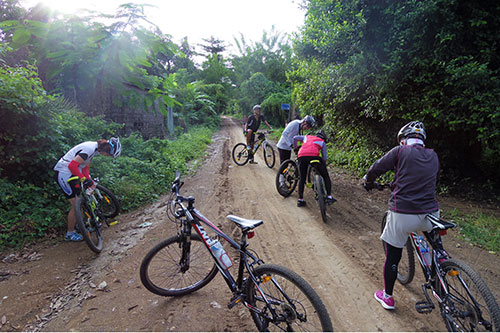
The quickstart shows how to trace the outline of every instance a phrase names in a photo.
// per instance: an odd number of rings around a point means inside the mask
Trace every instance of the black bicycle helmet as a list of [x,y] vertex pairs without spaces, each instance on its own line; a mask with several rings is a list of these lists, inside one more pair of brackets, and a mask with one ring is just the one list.
[[426,133],[425,128],[423,123],[419,121],[412,121],[407,124],[400,129],[398,133],[397,137],[398,145],[403,139],[410,138],[418,138],[424,140],[426,139]]
[[320,129],[320,130],[317,131],[315,135],[315,136],[320,138],[324,140],[326,143],[326,135],[324,131]]

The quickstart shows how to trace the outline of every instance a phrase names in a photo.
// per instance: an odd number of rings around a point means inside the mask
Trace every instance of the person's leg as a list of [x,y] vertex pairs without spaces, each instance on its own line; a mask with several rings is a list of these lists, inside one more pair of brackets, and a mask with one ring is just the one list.
[[247,148],[249,156],[249,160],[252,162],[254,159],[253,148],[255,139],[255,135],[253,131],[254,130],[249,129],[247,133]]
[[71,208],[68,214],[67,219],[67,232],[69,233],[74,232],[75,228],[76,221],[75,212],[76,197],[74,197],[67,200],[71,203]]
[[402,255],[402,248],[398,248],[391,245],[385,242],[386,261],[384,267],[384,290],[377,290],[374,295],[375,299],[381,304],[383,308],[390,310],[395,309],[394,303],[394,299],[392,295],[397,277],[397,273],[398,265]]
[[253,131],[252,129],[248,129],[247,131],[246,138],[247,148],[250,147],[252,147],[252,137]]
[[279,155],[280,161],[280,165],[285,161],[289,159],[290,159],[291,155],[291,150],[286,150],[278,148]]
[[307,170],[309,162],[309,159],[306,157],[299,157],[298,160],[300,177],[298,187],[298,194],[299,200],[303,200],[303,195],[307,174]]
[[326,165],[327,164],[322,161],[319,166],[318,169],[319,172],[322,177],[324,178],[327,195],[331,196],[331,180],[328,173],[326,166]]

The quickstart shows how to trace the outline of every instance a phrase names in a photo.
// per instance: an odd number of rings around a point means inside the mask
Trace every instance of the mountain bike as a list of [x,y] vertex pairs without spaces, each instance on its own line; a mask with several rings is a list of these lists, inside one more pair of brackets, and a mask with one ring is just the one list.
[[[300,179],[300,174],[298,166],[298,160],[289,159],[282,163],[277,173],[275,182],[278,193],[287,198],[295,189]],[[321,161],[319,160],[312,160],[309,165],[307,173],[306,186],[313,189],[315,201],[320,209],[323,222],[327,222],[326,208],[327,204],[327,193],[324,179],[318,171],[317,167]]]
[[[270,131],[264,132],[256,132],[257,139],[251,152],[255,155],[261,145],[263,146],[263,150],[264,158],[266,164],[269,168],[273,168],[275,163],[275,153],[273,148],[267,140],[266,135],[270,133]],[[246,164],[249,160],[250,155],[249,154],[246,143],[238,143],[233,147],[232,152],[232,156],[233,160],[238,166],[242,166]]]
[[[421,267],[426,282],[421,286],[426,300],[415,303],[416,311],[420,313],[430,313],[435,307],[433,300],[437,302],[443,319],[449,331],[500,331],[500,309],[493,295],[478,273],[463,261],[453,259],[439,251],[436,242],[424,233],[420,235],[416,232],[411,232],[403,250],[402,261],[398,268],[397,280],[403,285],[409,284],[413,280],[415,272],[415,254]],[[451,221],[447,221],[428,213],[427,218],[433,226],[433,232],[437,232],[441,235],[445,235],[447,230],[457,226]],[[390,186],[386,184],[376,184],[376,188],[381,190]],[[387,212],[382,219],[381,230],[385,228]]]
[[[167,207],[167,214],[178,226],[178,234],[159,243],[146,254],[140,266],[140,277],[143,284],[152,293],[163,296],[181,296],[189,294],[205,286],[220,272],[233,295],[227,306],[229,309],[240,303],[248,309],[259,331],[277,330],[286,331],[333,331],[332,324],[327,310],[317,293],[304,279],[289,269],[273,264],[265,264],[255,251],[249,248],[248,240],[254,236],[254,229],[263,224],[263,220],[253,220],[231,215],[226,217],[241,230],[241,238],[238,243],[218,228],[194,207],[195,197],[183,197],[178,193],[183,184],[180,179],[180,175],[178,171],[171,187],[171,198]],[[234,263],[224,250],[220,241],[226,242],[239,253],[238,277],[233,277],[229,269]],[[214,238],[210,237],[203,226],[216,234]]]
[[96,253],[100,253],[103,248],[103,237],[102,233],[103,225],[110,226],[117,222],[109,222],[108,219],[115,217],[119,214],[120,208],[120,203],[114,194],[108,189],[97,183],[98,179],[94,180],[97,184],[93,192],[88,191],[81,181],[81,186],[82,190],[76,201],[75,209],[76,225],[90,249]]

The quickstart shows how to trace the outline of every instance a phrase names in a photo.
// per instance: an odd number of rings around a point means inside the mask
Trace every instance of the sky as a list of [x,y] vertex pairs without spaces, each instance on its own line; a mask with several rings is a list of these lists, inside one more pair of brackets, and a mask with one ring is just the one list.
[[[143,0],[139,1],[125,0],[21,0],[25,7],[30,8],[39,2],[65,13],[77,13],[82,8],[90,9],[109,14],[114,13],[117,7],[123,3],[133,2],[141,4],[149,4],[157,7],[146,8],[146,15],[154,23],[159,26],[163,33],[172,35],[174,42],[179,43],[183,37],[187,36],[190,44],[195,45],[203,42],[202,39],[207,39],[212,36],[229,44],[234,44],[234,37],[240,40],[240,33],[244,35],[247,42],[260,40],[264,31],[271,31],[273,24],[277,32],[284,33],[297,32],[304,22],[305,11],[299,8],[301,0],[254,0],[250,1],[238,0]],[[228,50],[236,53],[236,48],[232,47]]]

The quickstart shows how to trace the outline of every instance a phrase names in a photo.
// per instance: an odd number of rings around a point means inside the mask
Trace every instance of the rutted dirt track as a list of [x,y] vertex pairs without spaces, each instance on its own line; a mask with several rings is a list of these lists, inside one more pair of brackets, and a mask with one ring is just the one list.
[[[257,153],[257,165],[236,166],[231,159],[231,148],[243,139],[240,123],[224,117],[220,131],[215,135],[207,157],[195,175],[184,176],[185,184],[181,193],[196,196],[196,207],[208,218],[232,236],[237,232],[224,217],[229,214],[264,220],[264,224],[256,229],[256,235],[249,243],[266,262],[285,266],[297,272],[309,282],[320,295],[332,318],[334,329],[338,331],[444,331],[445,327],[437,311],[429,315],[418,314],[414,307],[415,302],[422,299],[420,276],[406,288],[396,284],[396,311],[389,312],[381,308],[373,298],[374,291],[383,285],[382,273],[383,255],[379,239],[380,219],[386,207],[387,193],[367,193],[361,188],[359,179],[331,170],[333,194],[339,201],[328,209],[329,223],[323,223],[309,189],[305,191],[308,207],[296,208],[296,193],[285,199],[277,194],[274,183],[277,166],[272,170],[266,167],[261,152]],[[230,310],[226,307],[231,295],[222,278],[218,276],[209,285],[197,292],[181,298],[165,298],[151,294],[140,284],[138,268],[144,255],[159,241],[176,233],[175,225],[165,216],[165,196],[156,203],[137,211],[119,216],[119,224],[105,231],[105,250],[97,257],[84,244],[54,242],[30,248],[21,253],[4,253],[0,266],[0,331],[44,330],[52,331],[254,331],[255,327],[247,310],[240,305]],[[445,247],[453,257],[465,260],[482,275],[498,300],[500,293],[500,258],[456,239],[453,234],[445,237]],[[442,206],[460,204],[442,199]]]

